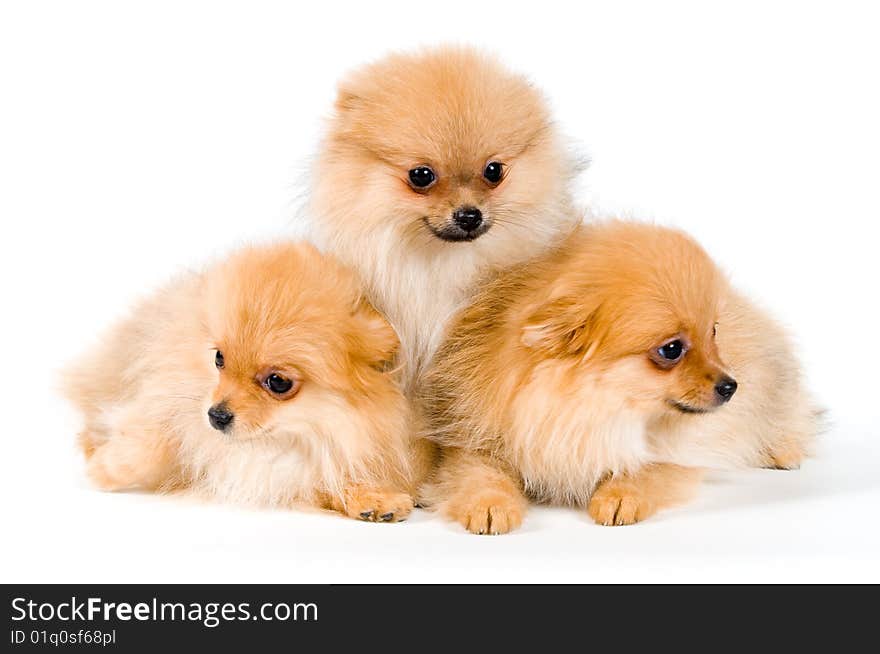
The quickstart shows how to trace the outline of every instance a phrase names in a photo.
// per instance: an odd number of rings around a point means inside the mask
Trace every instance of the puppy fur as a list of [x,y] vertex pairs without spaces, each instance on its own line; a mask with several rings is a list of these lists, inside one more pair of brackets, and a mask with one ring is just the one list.
[[[284,507],[305,503],[338,510],[354,518],[382,521],[402,520],[411,511],[414,486],[408,406],[395,380],[383,369],[399,345],[390,325],[363,299],[355,275],[305,243],[247,248],[199,273],[181,277],[144,301],[94,349],[68,370],[64,390],[86,418],[79,440],[92,482],[104,490],[143,489],[162,491],[184,488],[224,501]],[[230,424],[211,426],[208,410],[221,407]]]
[[742,467],[759,467],[789,470],[799,468],[803,460],[812,453],[816,436],[824,426],[823,413],[805,387],[800,365],[789,337],[784,328],[742,294],[730,289],[719,312],[716,342],[731,375],[740,383],[736,395],[725,408],[701,419],[673,413],[664,414],[652,426],[649,434],[655,458],[689,466],[719,468]]
[[[628,524],[646,518],[662,507],[686,500],[695,490],[701,472],[690,465],[717,462],[790,467],[800,462],[816,430],[816,415],[800,382],[796,361],[780,328],[731,289],[723,275],[695,242],[678,231],[635,223],[613,222],[579,228],[557,249],[497,278],[461,313],[427,375],[417,401],[429,437],[445,447],[439,467],[422,499],[475,533],[504,533],[520,525],[529,499],[584,506],[600,524]],[[674,341],[684,345],[684,354],[673,363],[660,356],[661,348]],[[725,405],[718,388],[735,378],[740,386]]]
[[[410,394],[443,338],[448,322],[494,272],[525,261],[559,242],[582,218],[571,207],[569,187],[578,167],[562,145],[543,97],[533,86],[488,55],[466,48],[445,47],[408,54],[395,54],[353,72],[340,84],[333,117],[315,167],[311,209],[318,243],[358,271],[375,306],[388,317],[403,341],[398,361],[406,393]],[[482,219],[472,232],[458,229],[453,215],[461,209],[479,210]],[[436,179],[426,188],[415,187],[408,172],[420,167],[429,167]],[[495,184],[483,174],[492,161],[502,164],[503,178]]]

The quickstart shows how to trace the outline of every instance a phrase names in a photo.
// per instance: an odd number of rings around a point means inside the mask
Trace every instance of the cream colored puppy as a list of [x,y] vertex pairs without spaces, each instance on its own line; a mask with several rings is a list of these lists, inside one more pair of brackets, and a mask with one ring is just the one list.
[[448,321],[482,287],[487,276],[535,256],[555,244],[581,220],[570,204],[569,186],[577,170],[554,125],[544,98],[528,81],[504,68],[496,59],[468,48],[438,48],[411,54],[395,54],[351,73],[340,85],[334,113],[315,168],[311,209],[319,243],[358,271],[375,306],[387,316],[403,341],[398,359],[406,393],[411,393],[445,334]]
[[86,418],[79,442],[86,457],[89,476],[98,487],[109,491],[135,488],[158,491],[185,488],[224,501],[286,507],[300,502],[337,510],[357,519],[381,521],[403,520],[412,509],[415,484],[408,406],[396,382],[384,369],[398,345],[397,337],[385,320],[364,300],[354,274],[305,243],[244,249],[201,273],[182,276],[152,296],[67,371],[64,389]]

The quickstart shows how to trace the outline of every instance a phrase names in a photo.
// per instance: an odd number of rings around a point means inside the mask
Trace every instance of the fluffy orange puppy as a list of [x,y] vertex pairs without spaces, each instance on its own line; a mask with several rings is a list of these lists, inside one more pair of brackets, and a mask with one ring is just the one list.
[[529,499],[586,506],[597,523],[625,525],[644,519],[662,507],[687,499],[699,480],[700,472],[679,458],[699,441],[720,460],[759,465],[784,464],[795,451],[801,454],[816,430],[815,413],[802,389],[795,360],[780,329],[770,319],[741,300],[705,252],[682,232],[637,223],[613,222],[580,228],[558,249],[494,280],[460,316],[426,377],[419,403],[432,439],[446,447],[438,470],[424,498],[474,533],[504,533],[520,525]]
[[403,341],[398,358],[405,390],[410,395],[444,336],[449,321],[481,287],[486,276],[536,256],[558,242],[580,222],[580,214],[571,208],[570,185],[579,168],[564,146],[542,94],[526,80],[489,55],[467,48],[442,47],[389,56],[353,72],[342,81],[328,131],[315,166],[311,210],[319,243],[359,273],[373,304],[387,316]]
[[398,345],[396,335],[384,319],[363,299],[353,274],[305,243],[246,248],[200,273],[179,278],[141,304],[91,352],[67,371],[65,391],[85,415],[85,428],[79,437],[91,480],[104,490],[189,488],[220,500],[286,507],[300,502],[335,509],[355,518],[380,521],[404,520],[413,507],[408,409],[401,391],[384,367]]

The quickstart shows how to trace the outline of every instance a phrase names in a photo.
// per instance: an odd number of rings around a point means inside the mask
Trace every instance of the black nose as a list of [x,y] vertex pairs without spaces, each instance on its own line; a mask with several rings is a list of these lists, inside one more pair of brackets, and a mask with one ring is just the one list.
[[722,403],[729,401],[734,394],[737,388],[737,382],[733,379],[728,377],[724,377],[715,385],[715,390]]
[[457,226],[466,231],[471,231],[475,230],[482,224],[483,220],[481,211],[475,207],[462,207],[453,212],[453,219]]
[[208,411],[209,422],[213,428],[221,431],[225,431],[233,421],[234,417],[234,413],[230,412],[224,403],[220,403],[211,407]]

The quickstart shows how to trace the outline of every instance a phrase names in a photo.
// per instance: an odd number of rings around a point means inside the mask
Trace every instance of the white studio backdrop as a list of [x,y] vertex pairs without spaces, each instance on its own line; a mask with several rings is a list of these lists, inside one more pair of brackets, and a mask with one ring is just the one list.
[[[4,537],[0,581],[421,581],[880,580],[880,474],[877,323],[880,115],[878,12],[870,3],[632,3],[508,2],[380,3],[44,2],[0,3],[0,261],[3,288],[2,464]],[[600,214],[624,215],[681,226],[695,235],[740,285],[782,319],[797,339],[812,386],[833,420],[816,459],[795,474],[755,471],[718,475],[695,504],[660,515],[635,529],[600,529],[578,511],[536,509],[520,534],[496,539],[472,538],[425,512],[402,526],[363,525],[324,515],[246,511],[133,494],[108,496],[89,489],[72,445],[78,419],[57,395],[57,369],[92,341],[135,300],[182,267],[196,266],[242,243],[298,234],[308,167],[338,79],[345,71],[391,50],[449,42],[479,45],[496,52],[547,92],[562,128],[593,161],[581,181],[580,198]]]

